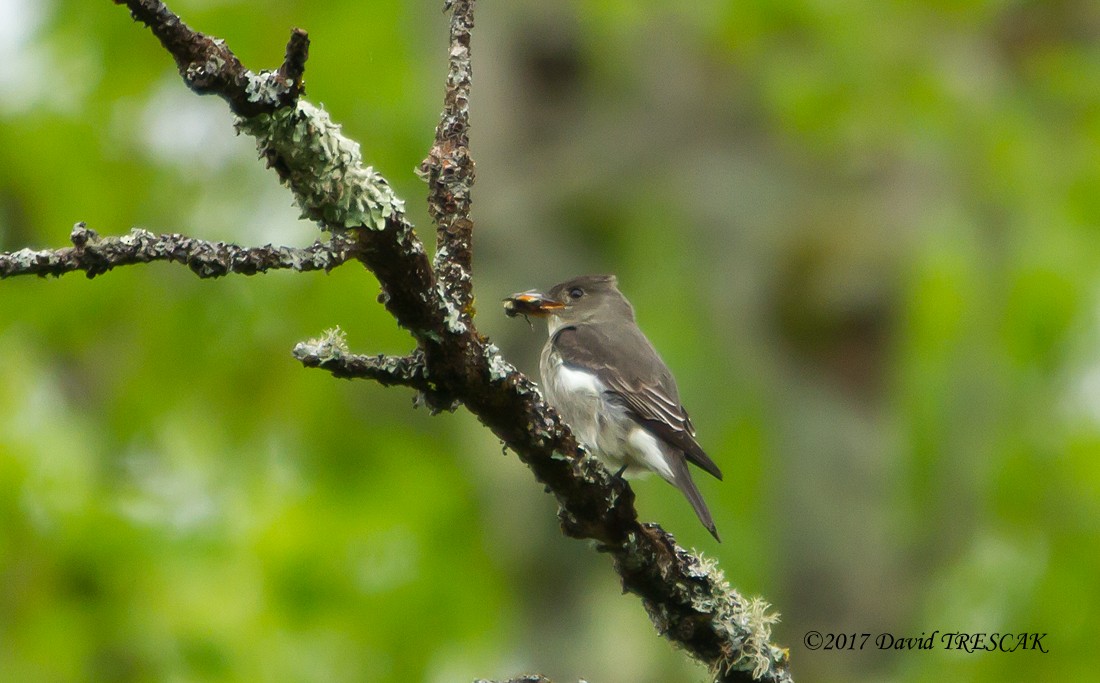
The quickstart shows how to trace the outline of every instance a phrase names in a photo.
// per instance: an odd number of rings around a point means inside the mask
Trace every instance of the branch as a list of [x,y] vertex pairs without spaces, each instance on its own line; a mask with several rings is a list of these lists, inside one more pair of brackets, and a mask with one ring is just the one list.
[[114,0],[115,4],[124,4],[130,9],[132,17],[148,26],[164,47],[175,59],[178,69],[186,84],[198,94],[216,94],[226,100],[235,114],[246,117],[271,112],[293,104],[304,90],[303,75],[310,41],[305,31],[294,29],[287,45],[284,62],[276,72],[266,71],[256,74],[246,69],[222,41],[193,30],[159,0]]
[[352,354],[347,347],[345,334],[338,328],[326,331],[322,337],[298,343],[291,353],[306,367],[328,370],[334,377],[348,379],[371,379],[385,386],[406,386],[418,391],[420,400],[428,405],[433,412],[452,411],[457,407],[456,399],[445,394],[429,380],[423,354],[418,349],[408,356],[389,356],[381,354],[372,356]]
[[[611,555],[624,590],[640,596],[658,632],[709,666],[720,683],[756,681],[791,682],[786,651],[771,644],[771,628],[777,618],[768,612],[768,605],[759,599],[747,600],[730,586],[715,562],[695,555],[678,545],[673,537],[658,526],[637,522],[633,491],[623,479],[610,474],[600,462],[580,448],[556,412],[544,402],[535,385],[500,356],[494,345],[484,346],[489,372],[486,384],[455,390],[454,379],[437,374],[437,367],[427,364],[430,386],[457,397],[520,457],[558,499],[563,532],[576,538],[597,540],[599,549]],[[335,354],[322,351],[311,355],[344,355],[346,347]]]
[[471,193],[475,166],[468,149],[469,105],[472,72],[470,48],[474,0],[446,0],[446,8],[451,10],[449,65],[443,113],[436,130],[434,144],[419,170],[429,185],[428,209],[437,226],[437,249],[433,268],[444,283],[447,298],[469,319],[472,300],[472,222],[470,218]]
[[174,234],[155,235],[147,230],[135,228],[122,237],[101,237],[83,223],[76,223],[69,237],[74,246],[55,250],[22,250],[0,254],[0,279],[21,275],[58,276],[75,271],[84,271],[90,279],[119,266],[162,261],[186,264],[199,278],[217,278],[231,273],[247,275],[282,269],[301,271],[330,270],[342,264],[349,258],[350,242],[345,238],[335,236],[327,243],[319,241],[306,248],[264,246],[248,248],[222,242],[212,242]]
[[[193,89],[220,94],[241,118],[237,127],[255,137],[261,155],[293,192],[303,214],[331,232],[351,231],[351,253],[378,277],[385,306],[416,339],[428,388],[458,399],[512,449],[558,499],[563,530],[571,536],[596,540],[599,549],[610,554],[625,590],[639,595],[659,632],[711,668],[717,681],[790,681],[786,652],[770,644],[770,627],[774,620],[762,601],[747,601],[729,587],[717,565],[678,546],[672,536],[655,525],[638,523],[631,488],[584,451],[557,414],[543,400],[535,385],[500,356],[498,349],[478,333],[469,314],[469,188],[473,178],[466,143],[472,0],[448,2],[454,9],[448,96],[436,141],[427,163],[430,182],[433,164],[438,164],[438,182],[432,182],[433,212],[437,209],[441,255],[434,272],[400,202],[383,178],[362,163],[358,144],[346,138],[323,110],[297,99],[298,85],[279,95],[275,78],[252,77],[220,42],[191,31],[159,2],[127,0],[133,15],[148,25],[177,60],[185,80]],[[386,359],[366,364],[388,381],[418,382],[419,369],[410,374],[388,368]],[[300,49],[280,72],[292,73],[305,57]]]

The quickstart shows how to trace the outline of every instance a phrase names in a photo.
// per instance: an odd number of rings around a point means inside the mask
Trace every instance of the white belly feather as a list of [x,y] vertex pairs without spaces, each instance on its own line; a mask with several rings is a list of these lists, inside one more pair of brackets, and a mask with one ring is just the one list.
[[570,426],[579,440],[614,471],[626,464],[626,475],[634,476],[649,471],[655,471],[668,481],[673,482],[673,474],[667,463],[664,451],[667,447],[655,436],[635,422],[620,403],[607,400],[604,385],[595,374],[565,366],[557,354],[543,354],[540,368],[543,379],[545,396]]

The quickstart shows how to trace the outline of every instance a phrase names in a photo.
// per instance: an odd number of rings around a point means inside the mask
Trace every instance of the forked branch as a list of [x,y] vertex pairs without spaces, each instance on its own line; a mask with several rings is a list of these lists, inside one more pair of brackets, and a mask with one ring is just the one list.
[[449,69],[443,115],[423,170],[429,183],[429,206],[437,227],[438,254],[433,268],[398,199],[384,178],[363,164],[358,144],[344,136],[325,111],[300,99],[309,39],[302,30],[293,31],[283,64],[274,71],[255,73],[245,68],[223,42],[189,28],[159,0],[116,0],[152,31],[175,60],[187,85],[197,92],[221,95],[238,117],[238,129],[255,137],[260,154],[292,191],[303,215],[334,235],[333,248],[317,246],[264,259],[258,250],[219,245],[226,258],[208,259],[202,254],[210,245],[176,235],[157,237],[143,231],[119,238],[100,239],[89,231],[74,234],[74,246],[54,252],[23,251],[0,255],[0,269],[10,263],[8,274],[44,274],[83,270],[91,276],[128,263],[161,260],[185,262],[199,273],[258,272],[292,261],[301,269],[327,268],[354,257],[375,274],[382,289],[380,300],[415,340],[416,350],[406,357],[360,356],[349,353],[338,333],[298,345],[294,355],[307,366],[323,368],[340,377],[361,377],[411,387],[439,410],[462,403],[511,448],[559,501],[562,530],[570,536],[595,540],[598,549],[611,555],[624,589],[640,596],[658,632],[710,667],[717,681],[790,681],[786,652],[770,643],[771,617],[762,601],[745,599],[729,586],[715,563],[683,549],[660,526],[638,523],[631,488],[582,450],[556,412],[545,403],[534,384],[504,359],[473,325],[470,291],[471,248],[470,193],[474,176],[468,146],[472,0],[446,0],[452,11]]

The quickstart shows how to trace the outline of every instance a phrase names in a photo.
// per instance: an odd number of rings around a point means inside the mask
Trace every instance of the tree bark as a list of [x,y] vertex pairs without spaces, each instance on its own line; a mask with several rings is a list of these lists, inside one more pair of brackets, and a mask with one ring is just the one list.
[[72,236],[74,246],[52,251],[23,250],[0,255],[0,276],[59,274],[80,270],[92,277],[118,266],[161,260],[186,264],[201,277],[262,272],[274,268],[329,269],[354,259],[373,272],[382,287],[380,301],[413,338],[415,350],[403,357],[352,354],[338,330],[296,346],[294,354],[305,366],[325,369],[338,377],[358,377],[411,388],[436,412],[464,405],[513,450],[557,499],[562,530],[571,537],[595,540],[597,549],[610,555],[624,589],[639,596],[659,633],[709,667],[716,681],[791,681],[786,650],[771,644],[770,628],[776,619],[761,599],[747,600],[730,587],[716,563],[683,549],[658,525],[638,523],[631,487],[586,453],[531,380],[515,369],[475,327],[471,302],[472,226],[469,211],[474,168],[468,149],[471,35],[474,0],[446,0],[452,15],[444,109],[421,174],[429,184],[428,208],[437,226],[437,256],[432,264],[387,181],[362,163],[358,144],[344,136],[325,111],[301,99],[309,38],[300,28],[292,32],[283,65],[273,71],[254,72],[245,68],[222,41],[193,30],[159,0],[114,0],[150,29],[175,60],[186,85],[199,94],[215,94],[227,101],[240,130],[255,137],[261,156],[291,190],[304,215],[332,235],[330,241],[302,250],[269,247],[246,248],[136,230],[123,237],[102,239],[79,223]]

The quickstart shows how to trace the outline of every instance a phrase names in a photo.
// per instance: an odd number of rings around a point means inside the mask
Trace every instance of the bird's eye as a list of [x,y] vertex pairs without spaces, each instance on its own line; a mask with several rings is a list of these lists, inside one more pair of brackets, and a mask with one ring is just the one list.
[[571,299],[577,299],[581,298],[584,294],[583,288],[575,287],[569,290],[568,294]]

